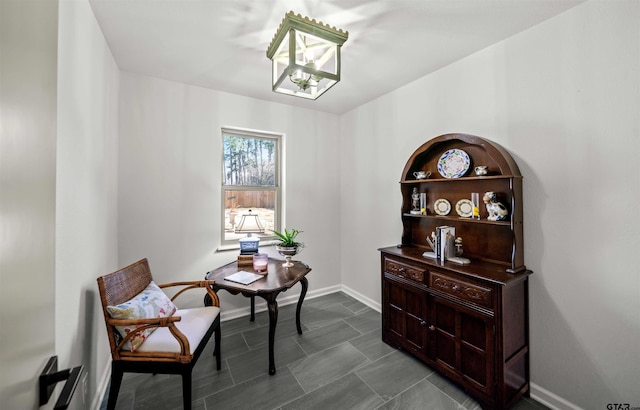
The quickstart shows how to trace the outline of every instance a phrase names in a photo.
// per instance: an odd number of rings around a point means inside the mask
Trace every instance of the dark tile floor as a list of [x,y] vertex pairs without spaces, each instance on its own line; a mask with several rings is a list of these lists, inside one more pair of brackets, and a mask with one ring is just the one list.
[[[425,365],[406,354],[381,343],[381,315],[344,293],[340,292],[305,301],[302,310],[303,335],[297,335],[295,323],[295,305],[280,307],[276,336],[275,354],[277,373],[273,376],[268,376],[268,317],[265,311],[257,314],[255,322],[250,322],[248,317],[222,322],[222,371],[216,371],[212,340],[196,364],[193,375],[193,409],[266,409],[319,409],[389,409],[416,410],[461,409],[478,410],[480,406],[462,391]],[[116,409],[182,409],[181,380],[179,376],[125,374]],[[525,398],[515,405],[515,410],[541,410],[547,407],[531,399]],[[106,409],[106,398],[101,407]]]

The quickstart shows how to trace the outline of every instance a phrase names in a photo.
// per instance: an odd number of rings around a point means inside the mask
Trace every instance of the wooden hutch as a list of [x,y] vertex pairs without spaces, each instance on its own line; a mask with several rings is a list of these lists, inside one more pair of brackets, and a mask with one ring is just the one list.
[[[521,396],[529,394],[528,276],[532,273],[524,266],[523,243],[522,177],[517,165],[508,152],[496,143],[476,136],[461,134],[448,134],[434,138],[418,148],[408,160],[403,170],[400,185],[403,200],[401,214],[403,229],[401,245],[381,249],[382,311],[382,338],[388,345],[405,350],[446,376],[478,400],[484,408],[499,409],[510,408]],[[439,226],[455,226],[455,236],[463,238],[463,256],[472,261],[466,265],[424,257],[423,252],[431,250],[426,239]],[[457,148],[468,154],[472,163],[461,177],[445,178],[438,171],[438,161],[444,152]],[[490,222],[482,196],[492,190],[509,211],[506,220]],[[455,207],[458,200],[471,198],[472,191],[480,194],[480,219],[458,216]],[[411,213],[413,189],[426,194],[426,214]],[[435,202],[445,198],[451,205],[451,212],[445,216],[434,213]],[[488,175],[476,176],[473,168],[478,165],[488,165]],[[431,177],[418,180],[413,176],[416,171],[431,171]]]

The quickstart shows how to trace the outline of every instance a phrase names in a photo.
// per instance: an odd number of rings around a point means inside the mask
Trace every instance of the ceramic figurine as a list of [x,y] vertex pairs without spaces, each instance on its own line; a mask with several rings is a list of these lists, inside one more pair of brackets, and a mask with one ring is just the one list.
[[483,197],[483,201],[486,205],[486,207],[488,214],[488,220],[493,221],[501,221],[507,219],[508,212],[506,208],[502,203],[497,200],[497,196],[495,192],[490,191],[485,193]]
[[420,196],[417,189],[414,186],[411,197],[412,199],[412,208],[409,213],[416,215],[420,215],[421,211],[419,207],[420,203]]
[[456,237],[454,242],[456,250],[455,252],[455,256],[462,256],[463,252],[462,245],[462,238],[460,237]]

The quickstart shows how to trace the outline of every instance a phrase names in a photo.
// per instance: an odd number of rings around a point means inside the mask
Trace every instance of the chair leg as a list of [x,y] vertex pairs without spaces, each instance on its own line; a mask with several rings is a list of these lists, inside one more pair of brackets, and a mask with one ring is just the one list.
[[191,371],[182,373],[183,395],[183,410],[191,410],[192,400],[192,376]]
[[214,354],[216,357],[216,366],[217,370],[221,370],[221,333],[220,326],[218,326],[218,327],[215,331],[215,341]]
[[117,363],[112,362],[112,369],[108,400],[107,405],[107,410],[114,410],[116,405],[117,400],[119,391],[123,377],[123,371],[115,364]]

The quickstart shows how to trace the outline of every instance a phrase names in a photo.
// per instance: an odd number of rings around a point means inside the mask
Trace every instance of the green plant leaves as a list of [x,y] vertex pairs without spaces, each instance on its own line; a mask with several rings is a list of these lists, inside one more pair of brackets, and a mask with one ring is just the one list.
[[291,247],[302,246],[302,243],[296,241],[295,239],[300,232],[303,232],[293,228],[290,230],[285,228],[284,233],[276,231],[272,231],[281,241],[280,246],[287,247]]

